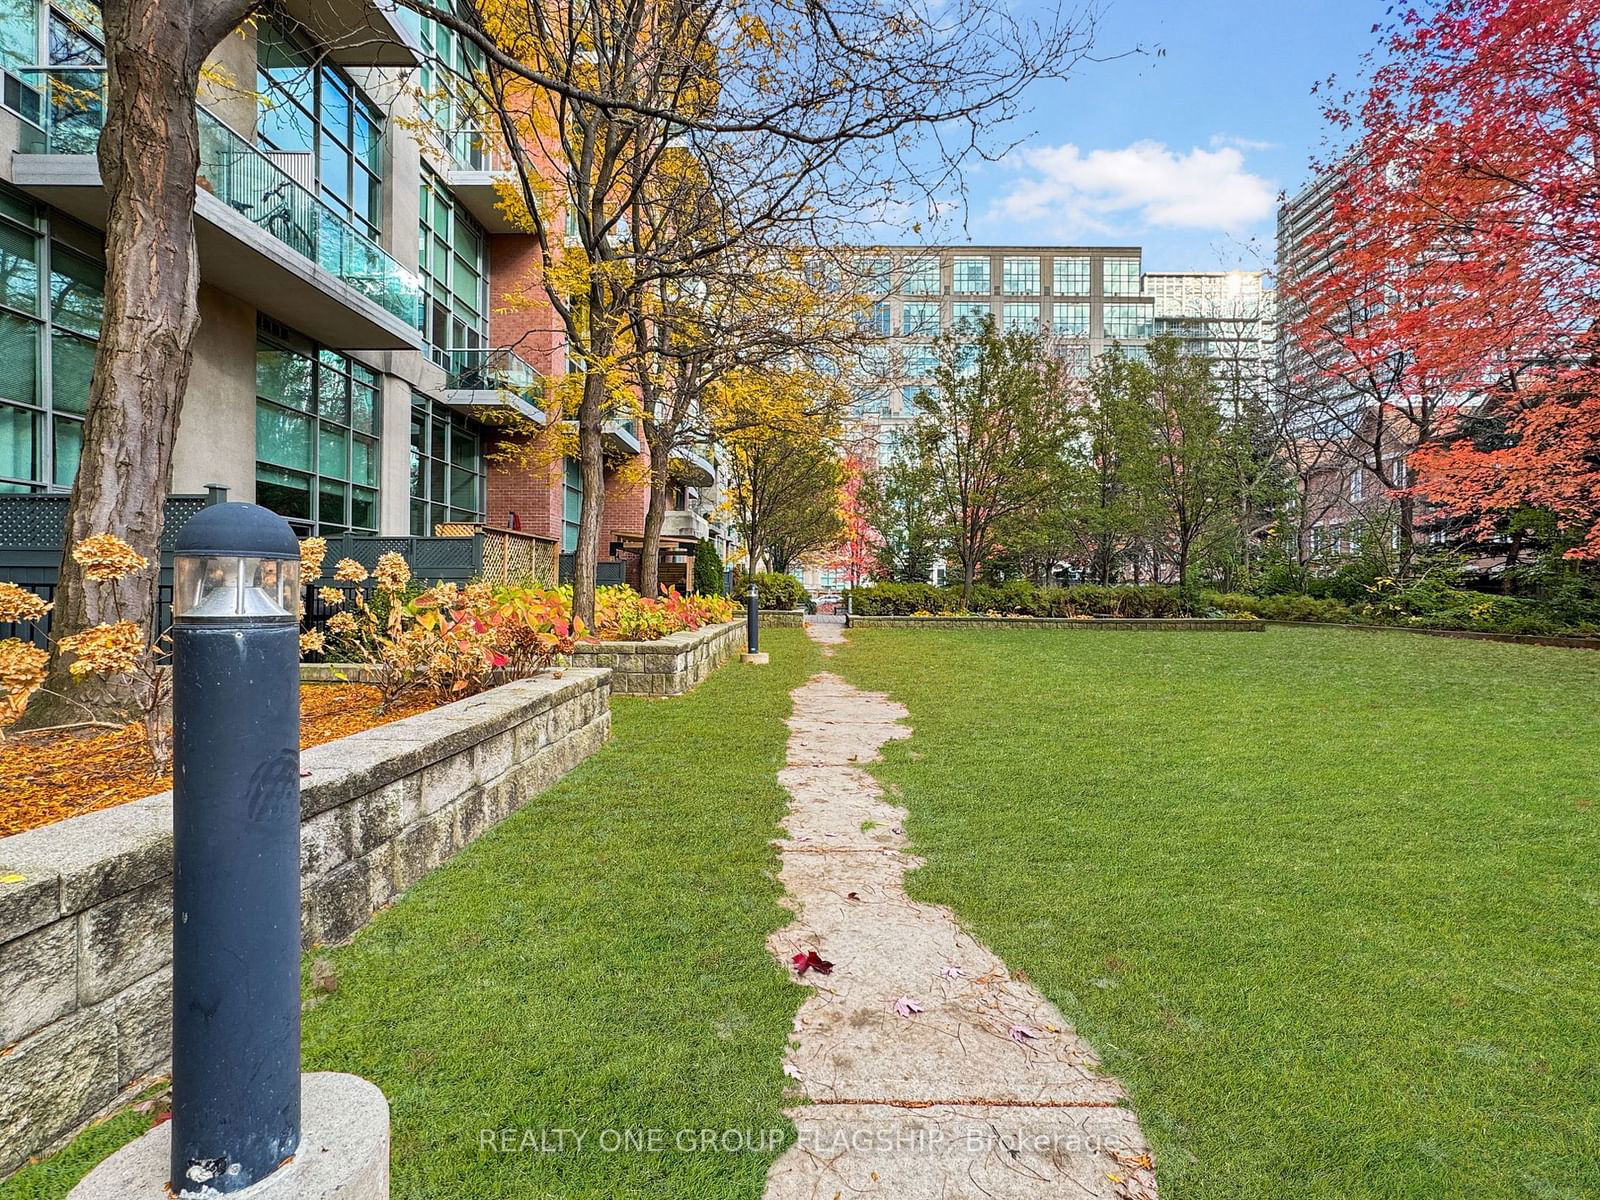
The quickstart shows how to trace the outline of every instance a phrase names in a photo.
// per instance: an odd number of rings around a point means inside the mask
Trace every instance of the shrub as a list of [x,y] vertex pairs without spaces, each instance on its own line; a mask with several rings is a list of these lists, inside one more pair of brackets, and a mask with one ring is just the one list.
[[706,595],[722,595],[724,588],[724,564],[714,542],[704,538],[699,540],[695,549],[693,579],[693,588],[696,593]]
[[[754,577],[758,593],[758,604],[761,609],[776,610],[790,610],[808,607],[810,600],[809,594],[799,580],[788,574],[772,572],[759,572]],[[734,596],[742,605],[747,592],[750,577],[741,571],[735,575]]]

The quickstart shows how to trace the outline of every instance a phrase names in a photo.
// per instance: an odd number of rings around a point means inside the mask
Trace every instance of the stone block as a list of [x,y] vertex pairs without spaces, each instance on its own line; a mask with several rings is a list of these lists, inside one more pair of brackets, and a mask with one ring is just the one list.
[[512,767],[516,758],[516,730],[508,730],[490,737],[472,749],[474,775],[480,784],[489,784],[498,779]]
[[0,882],[0,946],[57,919],[61,915],[60,902],[61,883],[59,872],[46,866],[28,863],[10,863],[0,873],[0,878],[10,882]]
[[471,758],[470,754],[458,754],[436,761],[422,770],[420,784],[421,792],[420,805],[425,814],[436,812],[445,806],[452,803],[474,785]]
[[455,848],[453,810],[447,809],[430,816],[404,830],[395,841],[391,866],[396,893],[404,891],[449,857]]
[[357,860],[343,865],[316,881],[303,893],[302,910],[302,941],[306,946],[342,942],[363,925],[371,914],[366,866]]
[[0,840],[0,875],[55,872],[60,878],[59,912],[64,915],[78,912],[172,872],[171,794],[165,794],[83,815]]
[[108,1002],[116,1039],[118,1088],[124,1088],[137,1079],[156,1072],[171,1057],[172,973],[169,966],[128,987]]
[[359,856],[370,852],[393,839],[403,827],[402,805],[404,789],[392,784],[376,792],[358,798],[349,805],[353,812],[354,853]]
[[95,1004],[170,962],[172,926],[172,882],[169,876],[103,903],[78,915],[78,990],[80,1004]]
[[317,814],[301,824],[300,872],[303,886],[351,860],[356,853],[351,806],[345,805]]
[[118,1092],[116,1043],[113,1026],[106,1012],[95,1010],[71,1015],[25,1040],[0,1059],[0,1178],[19,1167],[32,1155],[78,1127],[111,1102]]
[[8,1045],[44,1028],[77,1008],[77,918],[67,917],[0,945],[0,1046]]

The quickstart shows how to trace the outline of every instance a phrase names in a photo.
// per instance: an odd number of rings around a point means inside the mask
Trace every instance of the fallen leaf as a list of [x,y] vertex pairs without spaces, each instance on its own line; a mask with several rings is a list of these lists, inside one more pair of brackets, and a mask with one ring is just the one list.
[[[860,901],[859,893],[852,891],[847,894],[846,899],[850,901]],[[0,882],[4,882],[1,879]]]
[[22,874],[7,874],[0,877],[0,884],[15,884],[25,881],[26,876]]
[[1008,1034],[1011,1040],[1020,1043],[1036,1038],[1038,1035],[1027,1027],[1017,1024],[1012,1024],[1009,1029]]
[[834,964],[821,958],[815,950],[799,952],[792,956],[792,961],[795,966],[797,974],[802,976],[809,970],[813,970],[820,974],[830,974]]
[[959,978],[963,974],[962,969],[959,965],[953,964],[946,964],[940,971],[940,976],[946,978]]
[[900,1017],[909,1017],[924,1010],[912,997],[901,995],[894,1003],[894,1010]]
[[798,1070],[792,1063],[785,1062],[783,1066],[783,1074],[788,1077],[798,1080],[802,1079]]

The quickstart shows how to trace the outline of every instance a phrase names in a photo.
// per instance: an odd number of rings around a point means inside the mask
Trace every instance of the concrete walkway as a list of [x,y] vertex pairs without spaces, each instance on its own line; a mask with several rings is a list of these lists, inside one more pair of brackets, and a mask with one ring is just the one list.
[[[813,952],[832,967],[802,976],[815,989],[798,1014],[784,1068],[804,1105],[789,1110],[800,1139],[768,1172],[766,1200],[832,1200],[837,1196],[919,1200],[1091,1197],[1139,1200],[1157,1195],[1148,1147],[1118,1083],[1100,1073],[1095,1058],[1054,1007],[959,927],[949,910],[908,900],[902,875],[919,861],[903,852],[903,810],[888,802],[862,764],[876,760],[884,742],[909,735],[902,707],[824,672],[795,691],[787,763],[779,777],[791,796],[781,848],[781,879],[797,919],[770,939],[772,951],[794,970],[794,956]],[[812,622],[806,630],[825,646],[845,640],[842,624]]]

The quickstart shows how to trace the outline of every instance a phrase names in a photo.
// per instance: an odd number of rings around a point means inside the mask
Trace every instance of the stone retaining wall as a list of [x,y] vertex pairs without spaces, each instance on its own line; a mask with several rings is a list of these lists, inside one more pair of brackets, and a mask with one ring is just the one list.
[[611,641],[580,644],[571,657],[574,665],[608,667],[612,670],[612,692],[618,695],[671,696],[686,693],[739,653],[743,645],[744,623],[735,621],[671,635],[655,641]]
[[943,617],[879,616],[856,616],[849,618],[851,628],[901,628],[924,627],[955,628],[998,628],[1078,630],[1253,632],[1265,631],[1265,622],[1260,620],[1192,618],[1096,618],[1088,620],[1061,618],[962,616]]
[[[773,610],[760,609],[760,628],[803,628],[807,612],[803,609]],[[735,608],[736,619],[742,628],[746,619],[746,611],[741,605]]]
[[1572,649],[1600,650],[1600,637],[1577,635],[1516,634],[1396,625],[1365,624],[1349,622],[1306,622],[1269,620],[1267,624],[1282,628],[1303,628],[1353,630],[1415,634],[1439,637]]
[[[0,839],[0,1178],[70,1136],[162,1067],[170,1056],[172,797],[166,793]],[[307,946],[346,939],[413,883],[547,787],[601,746],[610,732],[609,671],[571,668],[561,675],[525,680],[307,750],[302,755],[301,815],[302,939]]]

